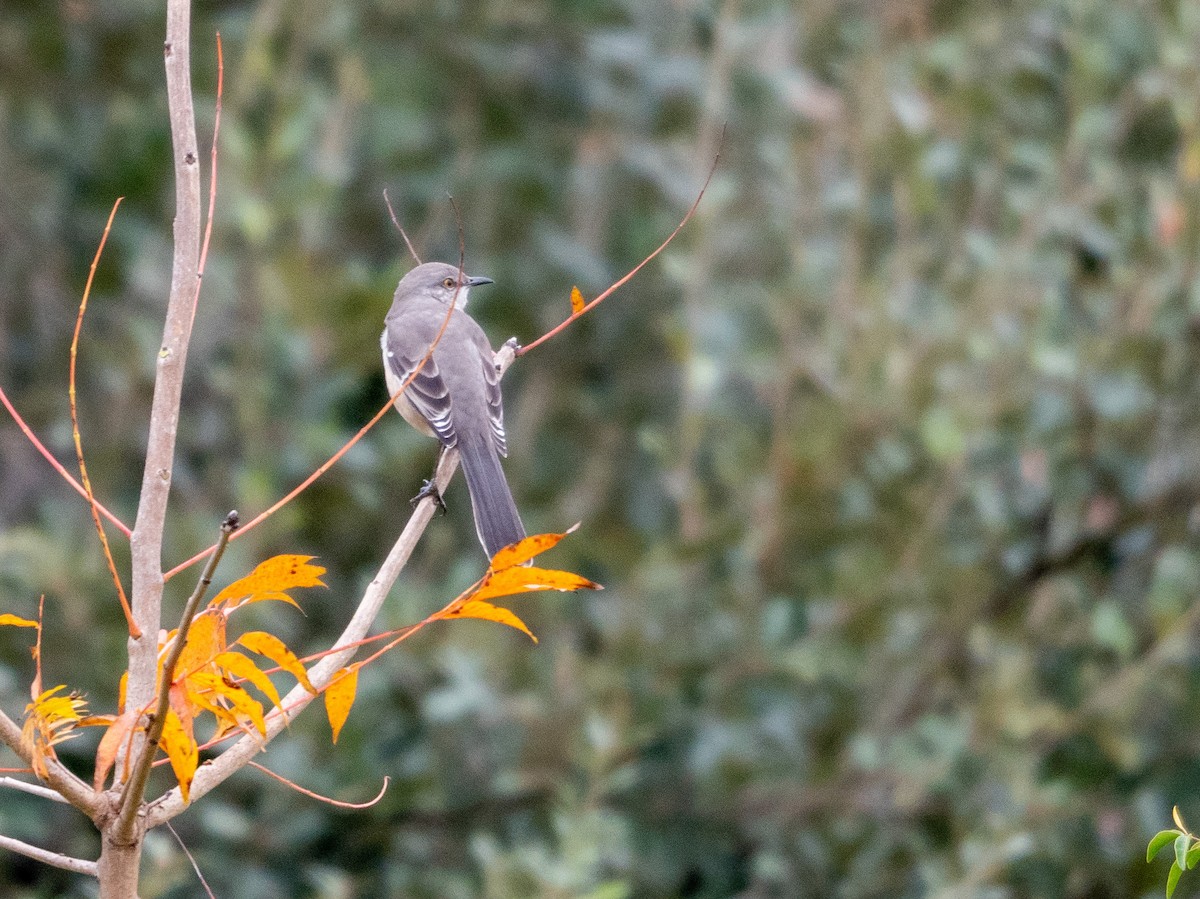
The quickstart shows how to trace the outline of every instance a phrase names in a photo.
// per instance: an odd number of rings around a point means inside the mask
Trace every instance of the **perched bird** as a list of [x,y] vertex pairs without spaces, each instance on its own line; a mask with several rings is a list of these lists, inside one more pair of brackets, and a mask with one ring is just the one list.
[[[480,326],[465,312],[470,288],[493,282],[487,277],[469,277],[453,265],[433,262],[419,265],[405,275],[397,287],[381,338],[386,383],[393,395],[419,365],[443,326],[451,303],[455,306],[431,356],[394,404],[403,417],[420,432],[437,438],[445,448],[458,448],[471,500],[478,536],[488,556],[525,537],[525,531],[499,460],[507,454],[499,373],[490,344]],[[413,501],[432,494],[441,503],[431,479]]]

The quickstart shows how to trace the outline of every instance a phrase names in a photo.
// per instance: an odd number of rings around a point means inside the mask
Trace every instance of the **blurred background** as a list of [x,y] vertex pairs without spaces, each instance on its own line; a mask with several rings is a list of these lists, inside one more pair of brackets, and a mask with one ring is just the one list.
[[[381,200],[386,187],[424,259],[457,259],[452,193],[462,212],[467,269],[497,282],[472,294],[472,311],[494,341],[531,341],[567,315],[572,284],[590,298],[646,256],[684,215],[721,144],[721,164],[696,217],[669,250],[598,310],[513,366],[505,381],[512,486],[531,532],[583,526],[543,561],[603,582],[603,594],[530,596],[512,602],[542,641],[482,621],[432,627],[368,669],[338,746],[313,707],[260,760],[313,791],[363,801],[392,779],[384,800],[366,811],[334,810],[247,770],[175,822],[218,897],[1115,897],[1160,895],[1168,863],[1145,864],[1145,845],[1176,804],[1200,825],[1200,605],[1200,7],[1183,1],[648,0],[213,0],[195,8],[192,68],[206,173],[216,85],[215,31],[225,40],[225,94],[213,246],[189,362],[165,561],[171,566],[211,542],[226,510],[259,513],[332,454],[386,399],[377,341],[395,284],[410,264]],[[169,276],[173,198],[162,64],[163,4],[146,0],[3,0],[0,28],[0,384],[64,463],[73,457],[66,397],[67,346],[88,267],[113,199],[124,196],[89,306],[80,356],[81,429],[98,495],[132,523]],[[124,655],[123,624],[85,506],[0,416],[0,608],[29,616],[46,594],[45,682],[85,690],[96,712],[112,711]],[[313,653],[337,634],[408,515],[408,499],[434,466],[435,446],[392,415],[300,499],[230,549],[222,584],[278,551],[318,555],[330,588],[298,595],[306,612],[256,606],[243,619]],[[388,602],[380,629],[417,621],[478,576],[484,564],[460,478]],[[0,832],[77,855],[98,853],[91,826],[73,810],[8,790],[0,799]],[[147,841],[143,896],[196,897],[202,889],[169,833]],[[0,891],[9,896],[91,896],[92,883],[2,853]],[[0,631],[0,702],[20,715],[32,673],[27,632]],[[166,620],[174,622],[196,574],[169,583]],[[91,734],[63,748],[67,762],[90,774]]]

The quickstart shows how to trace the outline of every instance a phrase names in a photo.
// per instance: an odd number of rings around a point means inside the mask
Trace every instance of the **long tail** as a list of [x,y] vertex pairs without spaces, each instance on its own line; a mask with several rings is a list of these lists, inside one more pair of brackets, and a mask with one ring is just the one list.
[[478,535],[482,545],[490,559],[499,549],[525,538],[526,534],[496,451],[486,436],[472,436],[460,435],[458,446],[470,496]]

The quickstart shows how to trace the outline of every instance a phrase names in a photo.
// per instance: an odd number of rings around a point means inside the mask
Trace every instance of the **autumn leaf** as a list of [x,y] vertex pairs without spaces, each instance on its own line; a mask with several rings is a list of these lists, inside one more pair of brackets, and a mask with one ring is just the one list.
[[22,729],[22,739],[31,751],[34,771],[40,777],[46,777],[45,759],[55,757],[53,746],[76,736],[75,729],[86,714],[86,701],[77,694],[57,695],[67,687],[59,685],[42,693],[25,707],[26,716]]
[[462,604],[453,608],[447,613],[446,617],[464,617],[488,620],[503,624],[521,631],[527,635],[535,643],[539,642],[536,637],[519,617],[509,610],[478,599],[469,599]]
[[0,614],[0,626],[31,627],[36,628],[39,626],[37,622],[19,617],[9,613]]
[[265,736],[266,730],[265,721],[261,704],[239,685],[232,684],[219,675],[205,672],[196,675],[188,681],[192,689],[188,695],[192,698],[206,699],[210,697],[224,703],[229,710],[250,720],[258,734]]
[[273,557],[261,563],[248,575],[231,584],[218,593],[209,603],[210,609],[223,605],[230,609],[249,603],[272,600],[286,602],[299,609],[299,605],[284,591],[298,587],[326,586],[319,578],[327,570],[320,566],[309,564],[314,556],[285,554]]
[[114,763],[119,749],[138,717],[134,712],[125,712],[117,717],[109,726],[101,738],[97,751],[93,786],[96,791],[102,790],[108,774]]
[[525,538],[515,544],[500,549],[493,557],[491,561],[491,570],[494,572],[520,565],[551,548],[578,528],[577,524],[562,533],[554,533],[533,535]]
[[570,572],[530,567],[517,566],[492,573],[485,577],[479,588],[469,595],[468,599],[483,600],[504,596],[547,590],[570,591],[581,589],[602,589],[601,585]]
[[572,315],[578,315],[583,312],[586,304],[581,292],[577,286],[573,286],[570,295],[570,300],[572,311]]
[[243,634],[236,642],[253,652],[271,659],[279,666],[293,675],[313,696],[318,693],[311,683],[301,662],[280,639],[268,633],[256,631]]
[[196,742],[184,729],[182,722],[172,709],[168,709],[159,745],[167,755],[179,785],[182,798],[185,803],[189,801],[190,786],[199,763],[199,750]]
[[180,656],[174,672],[175,678],[186,677],[211,665],[214,658],[224,650],[226,645],[226,615],[221,610],[210,609],[195,616],[188,630],[186,644]]
[[248,681],[270,699],[273,705],[282,711],[281,698],[273,683],[264,672],[260,670],[251,659],[241,653],[229,651],[221,653],[214,660],[215,665],[226,672],[230,676]]
[[332,730],[332,742],[336,744],[341,730],[348,717],[356,695],[359,665],[353,665],[340,671],[335,675],[326,688],[324,696],[327,714]]

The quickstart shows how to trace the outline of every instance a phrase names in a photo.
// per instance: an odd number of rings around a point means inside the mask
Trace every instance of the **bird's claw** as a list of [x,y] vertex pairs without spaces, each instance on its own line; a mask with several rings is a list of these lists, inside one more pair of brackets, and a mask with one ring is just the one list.
[[440,510],[441,514],[446,514],[447,508],[445,503],[433,479],[427,479],[418,493],[410,500],[410,504],[414,506],[424,499],[428,497],[432,498],[435,504]]

